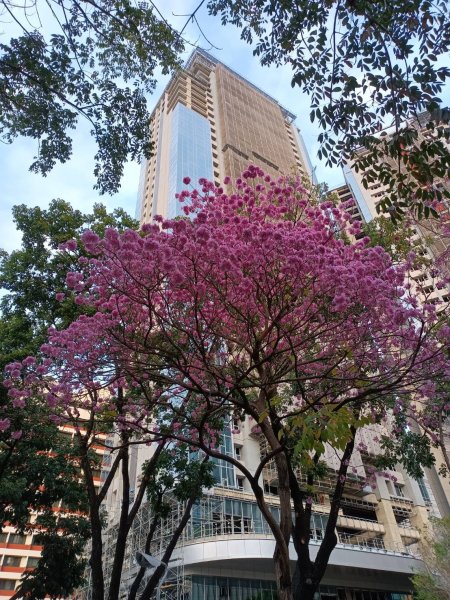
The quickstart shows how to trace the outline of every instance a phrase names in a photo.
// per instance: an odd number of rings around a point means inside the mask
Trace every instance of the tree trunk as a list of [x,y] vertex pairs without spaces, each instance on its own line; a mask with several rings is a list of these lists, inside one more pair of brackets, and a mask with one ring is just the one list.
[[81,458],[80,462],[82,468],[87,489],[89,505],[89,516],[91,528],[91,550],[89,562],[91,573],[92,600],[104,600],[104,587],[102,545],[102,524],[98,500],[93,480],[92,470],[88,456],[85,440],[80,438]]
[[[135,578],[130,589],[128,600],[135,600],[139,587],[145,575],[146,568],[141,566]],[[150,554],[150,547],[160,516],[155,515],[153,519],[149,530],[146,539],[144,550],[146,554]],[[157,512],[162,502],[162,493],[158,499],[156,506],[157,506],[156,511]]]
[[120,587],[127,540],[130,527],[128,523],[128,516],[130,504],[130,490],[129,467],[129,449],[127,445],[129,440],[128,435],[124,434],[122,440],[124,446],[122,464],[122,501],[120,517],[118,527],[114,556],[113,565],[109,583],[108,600],[118,600],[120,592]]
[[[284,452],[280,452],[274,456],[278,479],[278,488],[280,504],[280,520],[275,530],[264,512],[263,513],[274,534],[276,543],[274,555],[274,564],[278,596],[280,600],[292,600],[292,584],[290,563],[289,556],[289,546],[292,530],[292,519],[291,496],[289,474],[289,467],[287,458]],[[263,432],[272,450],[280,449],[280,443],[278,438],[279,428],[269,421],[269,419],[265,419],[260,425]],[[265,504],[264,498],[260,496],[258,505]],[[266,404],[265,400],[261,407],[265,408]],[[271,394],[267,392],[267,398]]]
[[293,596],[294,600],[314,600],[314,596],[319,584],[309,583],[304,581],[300,583],[297,593]]
[[[310,525],[309,519],[307,515],[303,514],[296,520],[293,531],[293,537],[294,545],[297,555],[297,559],[292,581],[292,595],[294,600],[302,600],[312,598],[316,589],[318,584],[314,585],[313,573],[314,565],[310,558],[309,547]],[[309,596],[310,592],[313,595]]]
[[91,568],[92,586],[92,600],[104,600],[104,581],[102,563],[102,529],[101,520],[97,509],[92,510],[92,507],[90,512],[91,532],[91,553],[89,561],[89,564]]
[[292,591],[292,587],[290,569],[289,553],[288,546],[281,547],[278,543],[274,553],[274,563],[276,580],[278,600],[293,600]]

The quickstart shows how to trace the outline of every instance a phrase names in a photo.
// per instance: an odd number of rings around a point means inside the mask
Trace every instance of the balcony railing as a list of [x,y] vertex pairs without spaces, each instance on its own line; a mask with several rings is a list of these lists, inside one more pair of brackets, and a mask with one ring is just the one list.
[[386,543],[382,538],[361,539],[361,537],[345,533],[338,533],[338,546],[342,546],[349,547],[364,551],[389,553],[393,553],[401,555],[420,559],[421,557],[417,551],[410,548],[401,543]]

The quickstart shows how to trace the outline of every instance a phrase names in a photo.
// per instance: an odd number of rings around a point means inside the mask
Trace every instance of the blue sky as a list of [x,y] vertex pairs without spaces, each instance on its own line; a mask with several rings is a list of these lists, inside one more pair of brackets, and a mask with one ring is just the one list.
[[[113,196],[101,196],[93,189],[94,181],[92,173],[95,148],[90,139],[87,123],[81,123],[75,134],[73,158],[64,165],[57,165],[46,178],[27,171],[36,153],[37,143],[31,140],[19,139],[9,146],[0,143],[0,246],[9,252],[18,247],[20,240],[11,217],[11,208],[15,204],[46,207],[52,198],[62,198],[84,211],[88,211],[95,202],[103,202],[110,210],[119,206],[134,215],[139,177],[139,165],[132,163],[127,165],[121,191]],[[328,169],[317,160],[317,137],[320,132],[317,126],[309,122],[309,99],[297,89],[291,87],[291,72],[288,67],[276,68],[264,68],[260,66],[257,58],[253,57],[251,47],[240,40],[239,31],[231,26],[222,27],[218,19],[209,18],[203,8],[197,15],[203,30],[216,48],[211,48],[201,36],[195,25],[189,25],[186,30],[186,36],[192,43],[196,43],[273,97],[298,117],[296,123],[301,131],[319,181],[326,181],[331,187],[344,182],[340,168]],[[198,5],[198,0],[158,0],[157,4],[162,12],[178,29],[186,23],[186,17],[176,15],[187,15]],[[168,77],[159,77],[157,88],[149,99],[149,106],[151,110],[168,81]],[[0,39],[2,43],[10,34],[7,24],[3,24]],[[186,59],[194,47],[187,45]]]

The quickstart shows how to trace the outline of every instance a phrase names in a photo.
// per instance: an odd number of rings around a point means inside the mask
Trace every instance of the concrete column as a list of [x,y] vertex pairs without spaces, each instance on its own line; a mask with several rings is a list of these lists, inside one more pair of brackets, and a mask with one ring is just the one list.
[[378,521],[384,525],[385,529],[384,541],[387,550],[402,551],[403,547],[402,539],[400,533],[395,517],[390,500],[380,499],[376,511]]
[[423,506],[415,506],[412,511],[410,519],[412,526],[419,530],[422,538],[428,534],[429,526],[429,517],[427,509]]

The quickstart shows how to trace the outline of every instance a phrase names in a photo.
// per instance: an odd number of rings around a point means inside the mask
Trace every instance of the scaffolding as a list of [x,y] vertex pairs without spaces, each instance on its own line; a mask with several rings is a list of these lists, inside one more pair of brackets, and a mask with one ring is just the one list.
[[[126,600],[139,569],[136,558],[137,552],[144,552],[148,535],[152,522],[152,513],[149,505],[146,501],[141,507],[137,513],[130,531],[123,564],[120,596],[120,600]],[[161,560],[171,538],[182,517],[184,510],[184,506],[168,493],[165,501],[170,504],[169,517],[158,521],[148,553],[157,559]],[[185,597],[184,566],[182,553],[175,550],[162,580],[152,596],[162,600],[181,600]],[[106,589],[111,576],[116,538],[116,523],[112,522],[104,534],[104,576]],[[154,571],[152,568],[147,568],[138,590],[137,599],[147,584]],[[176,546],[182,545],[182,535]]]

